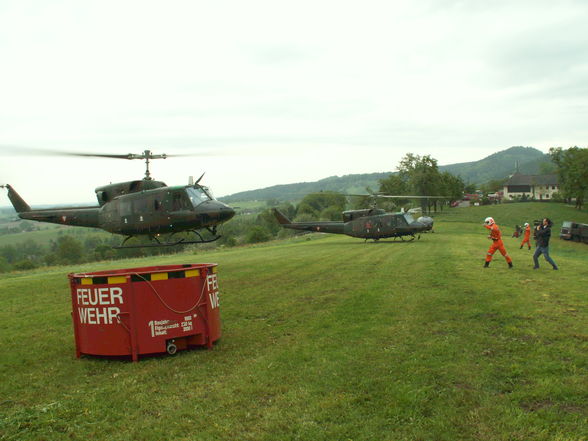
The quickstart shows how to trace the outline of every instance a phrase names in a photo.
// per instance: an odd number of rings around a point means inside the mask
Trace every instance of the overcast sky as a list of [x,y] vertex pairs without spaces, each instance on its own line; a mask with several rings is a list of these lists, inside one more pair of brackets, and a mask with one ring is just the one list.
[[[157,153],[198,153],[195,157],[155,161],[152,168],[154,177],[171,185],[186,184],[189,176],[207,172],[203,181],[219,196],[272,185],[315,180],[334,175],[393,171],[406,153],[430,154],[440,165],[477,160],[515,145],[532,146],[546,152],[551,146],[585,146],[588,135],[588,1],[478,1],[474,0],[402,1],[198,1],[54,1],[0,0],[0,152],[8,146],[104,153],[139,153],[148,148]],[[0,183],[11,183],[30,204],[92,202],[96,186],[143,177],[142,163],[100,159],[0,155]],[[9,204],[5,194],[0,194],[0,206]]]

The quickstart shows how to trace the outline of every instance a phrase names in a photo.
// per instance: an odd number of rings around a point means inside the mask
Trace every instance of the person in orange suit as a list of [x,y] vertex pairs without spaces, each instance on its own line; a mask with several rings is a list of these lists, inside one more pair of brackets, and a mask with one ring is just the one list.
[[496,250],[499,250],[501,254],[505,257],[509,268],[513,268],[512,260],[506,251],[502,239],[500,230],[498,226],[494,221],[493,217],[487,217],[484,223],[484,227],[490,230],[490,235],[487,237],[492,240],[492,243],[488,250],[486,257],[484,266],[486,269],[489,265]]
[[529,223],[525,223],[524,226],[525,228],[524,233],[524,237],[522,243],[520,244],[520,248],[521,250],[526,242],[527,245],[529,250],[531,250],[530,237],[531,229]]

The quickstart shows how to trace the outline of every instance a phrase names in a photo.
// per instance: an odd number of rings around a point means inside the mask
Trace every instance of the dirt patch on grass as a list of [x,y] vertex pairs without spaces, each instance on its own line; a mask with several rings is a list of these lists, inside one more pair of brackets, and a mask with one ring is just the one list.
[[521,403],[520,407],[524,410],[528,412],[534,412],[538,411],[542,409],[549,408],[553,406],[553,402],[551,400],[547,399],[548,400],[542,400],[530,402],[527,402]]

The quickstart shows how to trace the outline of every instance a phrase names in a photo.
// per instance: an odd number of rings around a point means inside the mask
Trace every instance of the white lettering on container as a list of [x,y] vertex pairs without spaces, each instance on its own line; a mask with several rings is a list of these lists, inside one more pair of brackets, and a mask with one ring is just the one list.
[[148,325],[151,331],[151,336],[154,337],[168,334],[168,330],[175,329],[180,327],[180,322],[174,322],[170,320],[162,320],[160,321],[149,321]]
[[124,291],[119,287],[104,287],[100,288],[77,288],[76,293],[79,319],[81,324],[95,325],[112,324],[120,313],[120,308],[112,305],[116,304],[121,305],[124,303],[122,295]]
[[207,286],[209,293],[209,298],[210,304],[212,309],[218,308],[220,303],[219,300],[219,291],[217,275],[215,274],[211,274],[207,276]]

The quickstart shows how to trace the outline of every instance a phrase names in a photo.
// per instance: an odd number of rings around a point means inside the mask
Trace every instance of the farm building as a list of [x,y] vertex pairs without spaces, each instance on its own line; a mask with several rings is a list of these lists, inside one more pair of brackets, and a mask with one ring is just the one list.
[[524,197],[539,200],[548,200],[552,199],[554,194],[559,192],[558,175],[524,175],[517,172],[510,177],[508,181],[503,185],[504,197],[506,200]]

